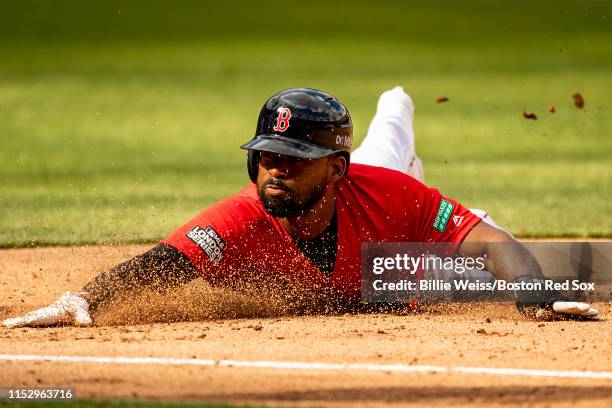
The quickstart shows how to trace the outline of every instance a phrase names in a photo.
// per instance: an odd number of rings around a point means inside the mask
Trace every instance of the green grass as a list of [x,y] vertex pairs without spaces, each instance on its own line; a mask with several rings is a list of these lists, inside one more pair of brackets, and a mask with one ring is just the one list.
[[[156,241],[202,209],[246,184],[245,153],[237,147],[252,136],[259,109],[268,96],[285,87],[306,86],[324,89],[341,98],[352,112],[357,143],[363,138],[380,92],[400,83],[410,92],[416,104],[417,150],[425,162],[426,182],[468,205],[488,210],[499,223],[520,236],[612,236],[612,87],[612,30],[610,1],[536,1],[338,2],[286,3],[230,1],[215,6],[202,2],[128,2],[27,1],[4,4],[0,18],[0,246]],[[572,105],[571,95],[577,91],[585,96],[586,106],[581,111]],[[523,109],[538,113],[538,121],[522,119]],[[439,94],[451,98],[447,104],[434,103]],[[545,110],[549,103],[558,107],[554,115]]]

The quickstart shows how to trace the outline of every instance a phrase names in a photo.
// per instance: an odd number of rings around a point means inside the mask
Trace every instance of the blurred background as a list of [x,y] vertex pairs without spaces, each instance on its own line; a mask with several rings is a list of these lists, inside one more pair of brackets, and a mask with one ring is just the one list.
[[[258,112],[265,100],[281,89],[300,86],[324,89],[346,103],[354,119],[355,143],[361,142],[382,91],[401,84],[416,102],[415,125],[417,150],[424,162],[427,183],[466,205],[486,209],[498,223],[521,237],[612,237],[612,2],[608,1],[312,1],[306,2],[250,1],[35,1],[3,2],[0,21],[0,247],[60,244],[147,242],[160,239],[207,206],[247,184],[246,153],[238,147],[253,136]],[[584,107],[578,108],[571,97],[578,92],[584,97]],[[523,111],[536,114],[537,120],[523,118]],[[435,102],[444,95],[448,102]]]

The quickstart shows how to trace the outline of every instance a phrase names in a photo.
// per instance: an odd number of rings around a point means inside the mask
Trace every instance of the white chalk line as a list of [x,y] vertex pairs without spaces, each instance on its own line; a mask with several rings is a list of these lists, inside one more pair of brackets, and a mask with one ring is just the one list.
[[236,360],[194,359],[147,357],[108,357],[57,355],[42,355],[0,354],[0,361],[22,362],[26,361],[45,362],[80,363],[107,364],[148,364],[172,366],[195,366],[228,367],[309,370],[348,371],[407,372],[483,374],[492,375],[550,377],[565,378],[612,379],[612,372],[606,371],[575,371],[541,370],[510,368],[460,367],[425,365],[385,364],[350,364],[315,362],[252,361]]

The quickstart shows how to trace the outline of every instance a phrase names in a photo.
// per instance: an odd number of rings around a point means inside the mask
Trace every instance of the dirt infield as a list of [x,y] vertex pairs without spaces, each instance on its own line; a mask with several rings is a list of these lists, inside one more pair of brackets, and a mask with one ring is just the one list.
[[[79,398],[130,398],[179,401],[206,401],[295,406],[455,406],[459,405],[582,406],[612,406],[612,378],[563,378],[559,372],[546,371],[541,375],[497,371],[487,374],[485,368],[504,368],[585,372],[612,372],[612,304],[597,304],[606,320],[599,322],[532,322],[519,315],[512,304],[440,305],[416,314],[350,314],[315,316],[290,316],[281,307],[233,293],[211,289],[201,280],[167,296],[151,295],[98,316],[99,326],[91,328],[0,329],[0,355],[94,356],[99,357],[165,357],[204,361],[208,359],[248,362],[242,366],[167,364],[129,364],[118,361],[54,362],[0,360],[0,386],[53,386],[74,387]],[[0,318],[18,315],[54,301],[63,291],[77,289],[95,274],[147,249],[146,245],[0,250]],[[266,365],[256,366],[252,362],[322,363],[294,367]],[[409,373],[385,365],[400,364],[421,368]],[[472,373],[452,371],[459,366],[483,368]],[[369,364],[360,368],[328,365],[333,364]],[[423,366],[445,367],[450,369],[435,372]],[[128,320],[129,325],[112,326]],[[163,320],[191,320],[167,323]]]

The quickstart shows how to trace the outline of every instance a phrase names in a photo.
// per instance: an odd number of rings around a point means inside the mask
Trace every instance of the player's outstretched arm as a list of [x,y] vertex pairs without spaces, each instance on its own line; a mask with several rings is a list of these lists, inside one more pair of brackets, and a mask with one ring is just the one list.
[[[536,282],[544,280],[541,269],[537,261],[529,251],[509,234],[484,222],[480,222],[467,235],[461,247],[460,251],[463,256],[477,256],[486,254],[485,268],[498,279],[519,284]],[[516,304],[519,311],[528,317],[540,320],[548,320],[563,316],[569,318],[598,320],[599,316],[598,310],[585,303],[580,302],[566,301],[557,290],[543,290],[539,291],[527,290],[516,290]]]
[[165,290],[185,284],[198,277],[196,269],[187,257],[172,247],[162,243],[148,251],[114,267],[108,271],[102,273],[85,285],[79,293],[67,292],[51,305],[37,310],[20,317],[6,319],[2,324],[6,327],[45,326],[61,324],[68,324],[78,326],[89,326],[93,324],[92,314],[99,307],[117,300],[125,299],[145,289]]

